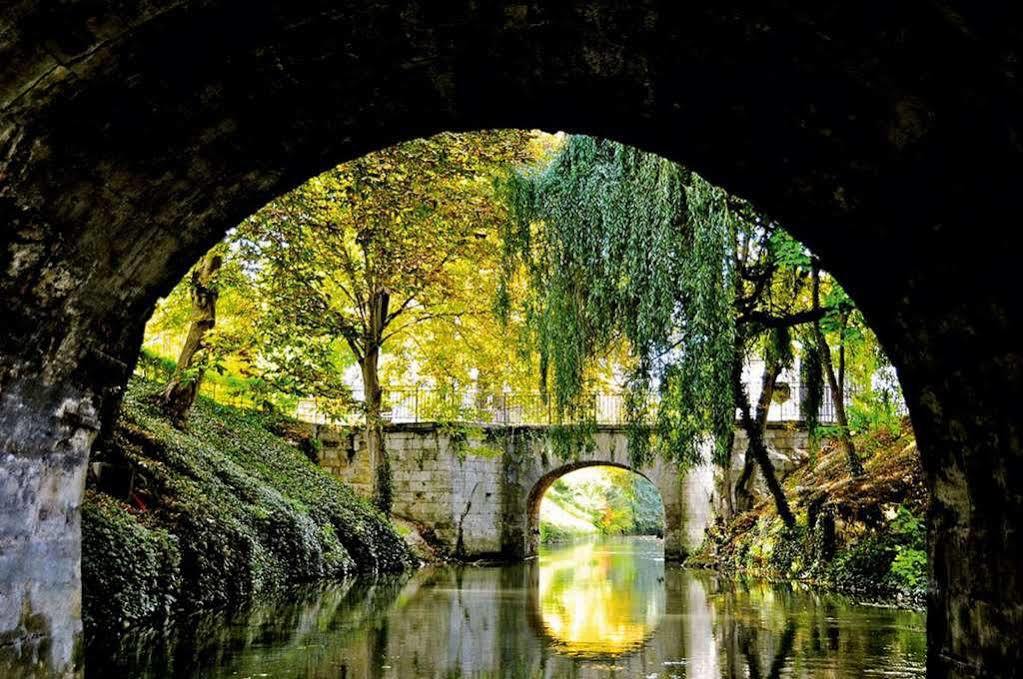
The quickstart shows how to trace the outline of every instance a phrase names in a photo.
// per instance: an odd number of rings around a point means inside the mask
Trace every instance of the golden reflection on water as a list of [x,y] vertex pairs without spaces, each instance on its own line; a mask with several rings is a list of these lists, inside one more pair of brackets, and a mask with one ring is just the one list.
[[659,543],[651,540],[637,549],[635,541],[588,543],[545,549],[540,554],[538,593],[540,613],[544,630],[555,649],[562,654],[585,657],[604,657],[622,655],[640,648],[653,633],[664,612],[663,557]]

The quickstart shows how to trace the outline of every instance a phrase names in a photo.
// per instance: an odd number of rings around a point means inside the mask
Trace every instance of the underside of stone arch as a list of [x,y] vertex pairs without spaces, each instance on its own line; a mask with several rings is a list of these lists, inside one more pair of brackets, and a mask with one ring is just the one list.
[[867,314],[899,370],[931,485],[931,595],[928,621],[931,669],[937,674],[1018,676],[1021,659],[1016,631],[1023,627],[1023,582],[1020,577],[1023,468],[1019,405],[1023,397],[1023,312],[1014,275],[1021,172],[1020,9],[954,1],[926,5],[779,2],[757,8],[721,2],[497,2],[493,3],[156,1],[93,0],[70,5],[14,0],[0,16],[0,305],[0,451],[0,655],[41,653],[55,673],[73,671],[78,622],[78,513],[87,454],[99,430],[115,411],[153,304],[224,231],[274,196],[329,166],[398,141],[443,130],[540,126],[611,137],[680,160],[775,216],[818,252]]

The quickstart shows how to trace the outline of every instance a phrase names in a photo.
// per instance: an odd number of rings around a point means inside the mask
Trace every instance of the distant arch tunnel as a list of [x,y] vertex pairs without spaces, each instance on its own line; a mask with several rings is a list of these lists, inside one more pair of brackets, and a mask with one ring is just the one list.
[[[554,454],[545,426],[497,426],[462,428],[430,423],[389,425],[384,434],[391,467],[395,515],[418,524],[442,550],[462,558],[522,559],[536,554],[539,501],[553,482],[569,472],[588,466],[611,466],[629,469],[644,476],[657,488],[663,502],[665,523],[664,544],[666,558],[677,560],[696,549],[704,539],[705,530],[722,504],[723,481],[712,464],[702,464],[684,473],[662,459],[635,469],[630,465],[626,429],[622,426],[599,426],[592,434],[571,447],[570,454],[564,460]],[[375,465],[366,451],[361,432],[322,425],[308,425],[323,444],[319,454],[320,465],[351,484],[367,498],[371,494]],[[793,423],[771,423],[765,438],[778,466],[783,466],[805,454],[808,435]],[[745,446],[745,438],[737,433],[732,462],[740,465]]]
[[[675,478],[665,477],[666,470],[663,463],[638,468],[619,461],[609,462],[600,450],[594,450],[576,460],[555,464],[535,482],[529,494],[526,505],[526,543],[525,554],[531,556],[538,553],[541,540],[540,535],[541,511],[544,499],[551,487],[559,480],[580,470],[590,468],[611,468],[625,470],[646,480],[657,489],[662,515],[662,532],[667,528],[666,507],[663,488],[678,488],[680,479],[674,473]],[[684,555],[683,550],[687,541],[683,538],[681,550],[674,544],[673,555],[677,557]],[[698,506],[693,508],[698,512],[703,508],[704,503],[698,501]],[[694,499],[701,499],[699,492],[692,493]],[[612,444],[616,446],[621,441],[615,440]],[[702,523],[694,520],[694,524]]]

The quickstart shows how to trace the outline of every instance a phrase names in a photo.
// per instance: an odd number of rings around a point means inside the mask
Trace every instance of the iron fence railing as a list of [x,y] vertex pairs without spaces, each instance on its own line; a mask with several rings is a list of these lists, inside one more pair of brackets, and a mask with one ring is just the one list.
[[[629,422],[625,392],[606,392],[587,394],[581,397],[576,408],[570,412],[558,414],[551,400],[538,391],[511,391],[429,386],[402,386],[383,389],[381,415],[384,420],[393,423],[457,422],[481,425],[548,425],[585,422],[601,425],[624,425]],[[353,390],[353,402],[330,403],[314,398],[299,398],[293,414],[299,420],[322,424],[329,422],[356,425],[365,418],[364,397],[360,390]],[[792,422],[803,420],[801,406],[806,386],[798,383],[778,382],[768,413],[768,422]],[[256,409],[261,405],[253,395],[240,388],[204,379],[199,393],[220,403],[242,408]],[[164,363],[151,361],[138,362],[136,373],[150,380],[168,380],[174,370]],[[836,419],[831,390],[825,385],[819,416],[821,424],[834,423]],[[753,403],[759,396],[759,383],[747,383]],[[851,404],[854,393],[847,389],[846,403]],[[651,400],[652,409],[656,408],[656,395]],[[900,404],[899,412],[905,414],[905,406]]]
[[[584,394],[573,411],[559,414],[551,401],[538,391],[484,391],[471,388],[461,389],[415,386],[388,388],[382,392],[381,417],[390,423],[460,422],[482,425],[548,425],[585,422],[601,425],[626,425],[629,421],[625,392],[609,392]],[[357,404],[348,416],[313,399],[301,399],[295,413],[298,418],[307,421],[325,423],[330,420],[354,423],[363,416],[364,395],[357,390],[352,394]],[[804,385],[796,384],[789,385],[779,384],[768,412],[768,422],[798,421],[803,419],[801,408]],[[835,419],[834,403],[829,389],[825,387],[819,416],[822,423],[833,423]],[[652,410],[656,408],[656,397],[651,399]],[[852,395],[847,393],[846,400],[850,403]],[[754,400],[759,396],[755,392],[750,395]]]

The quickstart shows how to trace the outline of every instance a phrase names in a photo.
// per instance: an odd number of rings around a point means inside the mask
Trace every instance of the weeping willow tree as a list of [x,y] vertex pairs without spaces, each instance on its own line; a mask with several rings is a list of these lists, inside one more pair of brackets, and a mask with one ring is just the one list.
[[[660,451],[684,468],[700,460],[702,440],[714,441],[714,459],[727,459],[734,423],[731,372],[735,357],[734,287],[732,262],[733,216],[726,194],[675,163],[621,144],[574,135],[550,165],[515,175],[507,187],[513,216],[504,234],[506,279],[523,270],[530,283],[524,310],[539,359],[542,386],[560,417],[569,417],[583,406],[586,363],[611,343],[625,338],[636,361],[628,378],[628,405],[633,422],[646,425],[651,389],[660,391],[654,426],[631,427],[630,454],[638,465]],[[511,303],[506,295],[499,300],[499,308],[507,314]]]
[[[541,368],[541,384],[559,418],[571,418],[584,406],[586,364],[608,346],[624,339],[634,360],[626,380],[632,463],[643,464],[658,454],[684,469],[702,461],[708,443],[712,460],[729,469],[737,414],[748,439],[746,458],[735,492],[750,501],[749,482],[758,467],[786,525],[796,521],[773,469],[763,435],[778,376],[794,363],[793,329],[819,319],[826,310],[806,308],[809,269],[801,266],[806,250],[749,206],[675,163],[621,144],[575,135],[548,165],[516,173],[507,186],[512,218],[505,228],[505,280],[525,274],[529,291],[522,307]],[[741,375],[748,358],[759,354],[765,365],[758,399],[753,403]],[[509,294],[497,300],[501,313],[511,313]]]

